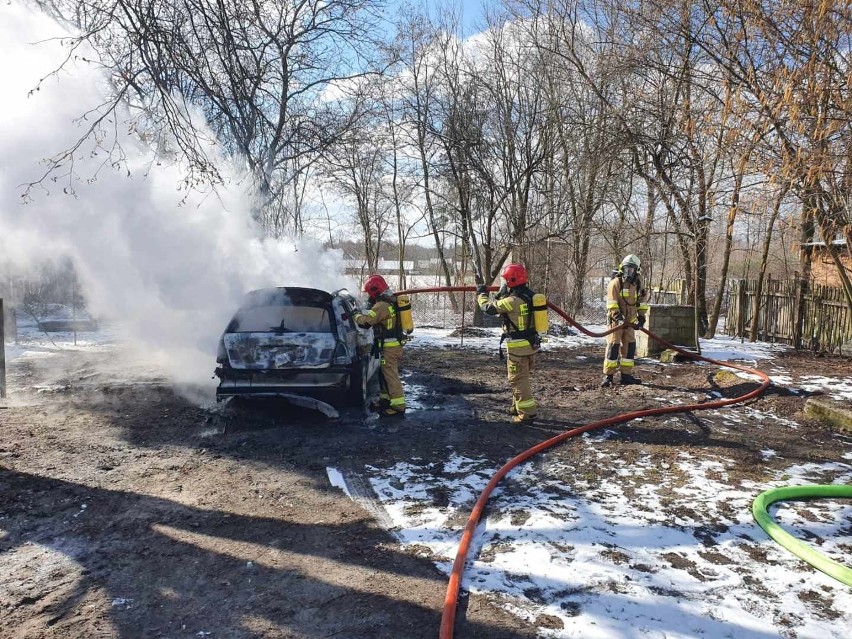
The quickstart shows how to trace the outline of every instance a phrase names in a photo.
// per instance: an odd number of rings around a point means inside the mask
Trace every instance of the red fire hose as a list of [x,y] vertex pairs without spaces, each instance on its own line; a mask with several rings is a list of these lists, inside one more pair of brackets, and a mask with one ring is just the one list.
[[[461,580],[472,539],[489,497],[500,481],[515,467],[533,456],[574,436],[599,428],[629,421],[637,418],[676,413],[713,409],[747,401],[761,395],[771,383],[768,376],[764,372],[738,364],[718,361],[681,349],[642,327],[640,330],[666,347],[673,350],[690,359],[735,369],[754,375],[763,380],[757,388],[741,396],[698,404],[681,405],[633,411],[590,423],[567,431],[540,443],[511,459],[498,470],[483,490],[473,508],[463,532],[451,573],[444,604],[439,639],[453,639],[454,625]],[[621,325],[600,333],[590,331],[578,323],[560,308],[549,302],[548,307],[585,335],[596,337],[602,337],[626,326]],[[477,287],[469,286],[411,289],[397,294],[410,294],[434,292],[475,291]],[[495,286],[488,290],[496,290]]]

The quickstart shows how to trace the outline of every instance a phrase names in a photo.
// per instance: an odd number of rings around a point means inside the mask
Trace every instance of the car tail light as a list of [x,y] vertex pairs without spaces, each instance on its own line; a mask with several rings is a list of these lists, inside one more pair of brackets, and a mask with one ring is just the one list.
[[344,365],[349,364],[350,359],[346,351],[345,346],[343,342],[337,342],[334,352],[333,357],[334,364],[342,364]]
[[224,364],[229,362],[228,356],[224,345],[224,341],[220,340],[218,347],[216,362],[220,364]]

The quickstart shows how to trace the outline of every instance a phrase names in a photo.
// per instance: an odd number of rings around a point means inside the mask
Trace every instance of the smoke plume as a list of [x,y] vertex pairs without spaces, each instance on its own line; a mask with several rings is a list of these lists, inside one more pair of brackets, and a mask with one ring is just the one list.
[[252,199],[245,179],[223,161],[221,169],[228,183],[215,194],[182,191],[182,170],[178,163],[158,165],[151,152],[114,123],[128,162],[119,172],[108,163],[106,154],[85,143],[74,155],[73,175],[57,175],[30,189],[27,202],[21,196],[25,185],[38,180],[45,171],[44,159],[72,146],[85,130],[80,116],[102,102],[103,77],[85,62],[76,61],[55,77],[49,77],[32,93],[39,81],[57,68],[68,51],[56,38],[64,35],[61,27],[46,17],[18,5],[0,7],[0,64],[5,72],[0,128],[0,258],[22,265],[67,254],[73,260],[93,314],[116,320],[130,339],[169,365],[168,373],[178,382],[210,383],[217,338],[245,291],[266,286],[311,286],[330,290],[354,284],[343,277],[341,256],[309,242],[261,240],[250,214]]

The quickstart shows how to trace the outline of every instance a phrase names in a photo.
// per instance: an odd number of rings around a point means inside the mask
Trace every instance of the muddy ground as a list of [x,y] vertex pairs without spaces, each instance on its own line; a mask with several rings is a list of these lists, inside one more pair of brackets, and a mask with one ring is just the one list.
[[[359,469],[366,464],[389,465],[396,460],[440,458],[451,450],[469,458],[488,458],[498,465],[530,446],[576,425],[629,410],[661,405],[659,400],[692,402],[714,392],[727,397],[743,393],[755,384],[708,366],[642,364],[643,385],[600,390],[601,348],[585,348],[543,353],[533,388],[542,405],[539,422],[531,427],[506,423],[507,393],[502,363],[491,353],[450,349],[409,349],[405,359],[406,383],[423,387],[420,405],[404,421],[378,422],[352,410],[335,421],[273,402],[225,409],[203,408],[179,395],[165,380],[142,374],[133,381],[115,373],[118,352],[65,351],[51,358],[13,360],[9,372],[10,397],[0,404],[0,634],[8,639],[145,637],[413,639],[437,637],[447,580],[425,557],[408,554],[371,514],[328,483],[326,467]],[[719,428],[719,416],[703,413],[625,424],[604,442],[626,460],[650,452],[662,462],[686,449],[695,457],[723,455],[736,461],[728,473],[760,480],[775,463],[837,460],[837,434],[801,415],[807,395],[773,388],[754,405],[806,426],[795,431],[769,420],[758,428]],[[550,621],[524,622],[505,613],[488,596],[462,598],[456,624],[456,637],[492,639],[532,637]],[[780,355],[768,365],[795,378],[802,374],[849,375],[849,359],[790,354]],[[554,453],[571,463],[587,485],[624,480],[586,458],[582,444],[569,442]],[[774,449],[779,456],[763,460],[760,450]]]

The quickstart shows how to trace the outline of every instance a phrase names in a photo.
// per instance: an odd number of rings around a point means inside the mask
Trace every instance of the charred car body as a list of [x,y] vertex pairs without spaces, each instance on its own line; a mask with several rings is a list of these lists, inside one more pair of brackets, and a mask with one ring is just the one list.
[[373,356],[373,332],[355,326],[353,316],[358,308],[358,301],[344,289],[331,293],[319,289],[290,287],[279,287],[250,291],[227,326],[219,342],[215,375],[220,379],[217,389],[217,401],[232,396],[259,396],[310,397],[336,406],[349,405],[364,405],[368,399],[369,389],[380,368],[380,360]]

